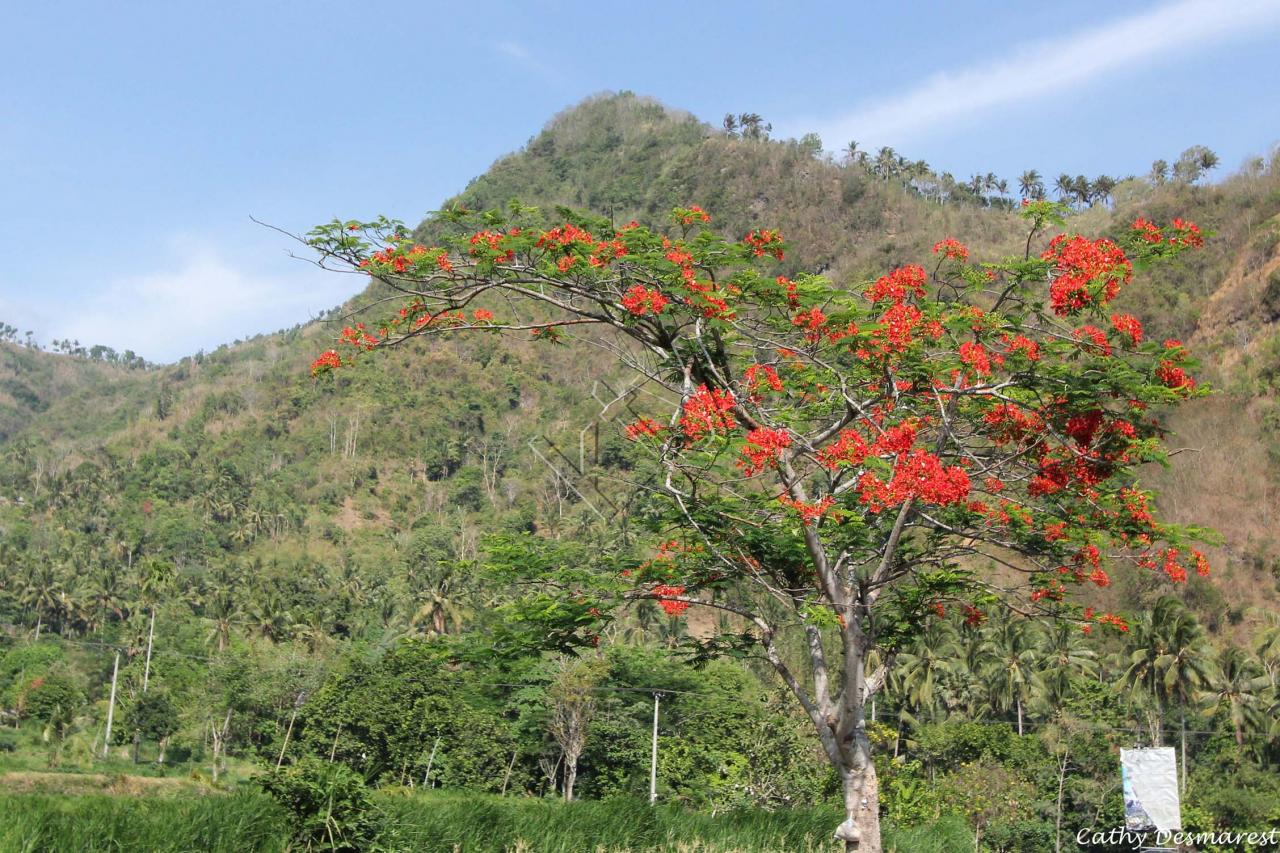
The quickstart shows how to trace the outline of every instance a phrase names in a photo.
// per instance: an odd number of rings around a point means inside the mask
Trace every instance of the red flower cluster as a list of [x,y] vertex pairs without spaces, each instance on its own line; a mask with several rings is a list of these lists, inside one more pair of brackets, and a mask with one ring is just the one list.
[[691,441],[695,441],[711,433],[726,432],[736,427],[736,422],[731,412],[736,402],[732,393],[718,389],[709,389],[704,383],[683,403],[683,414],[679,421],[685,434]]
[[971,605],[965,605],[963,609],[965,626],[972,628],[980,627],[986,620],[986,615],[979,609]]
[[799,302],[797,287],[794,281],[784,276],[777,276],[775,280],[778,286],[782,287],[785,292],[788,303],[793,308],[798,306]]
[[1168,388],[1186,393],[1193,391],[1196,386],[1196,381],[1177,363],[1185,359],[1185,354],[1182,350],[1182,345],[1180,341],[1173,339],[1164,341],[1164,346],[1167,352],[1167,356],[1159,361],[1156,371],[1156,377]]
[[851,428],[842,430],[835,441],[818,452],[818,459],[821,464],[833,471],[843,464],[855,467],[860,465],[868,456],[886,454],[900,456],[909,452],[914,445],[919,427],[916,421],[905,421],[886,429],[872,442],[868,442],[858,430]]
[[1152,222],[1139,216],[1130,226],[1133,235],[1139,240],[1153,244],[1158,244],[1163,242],[1163,235],[1160,229]]
[[407,249],[396,246],[391,246],[374,253],[368,258],[361,261],[358,266],[376,271],[402,273],[406,272],[428,254],[428,250],[424,246],[415,245]]
[[826,496],[816,503],[808,503],[797,500],[786,494],[782,494],[778,498],[779,502],[797,512],[800,516],[803,525],[809,526],[820,520],[833,505],[834,499],[830,496]]
[[1110,319],[1113,328],[1119,333],[1128,336],[1136,348],[1143,340],[1143,328],[1141,323],[1137,318],[1127,314],[1113,314]]
[[748,477],[757,474],[767,468],[775,465],[782,450],[792,446],[792,438],[786,430],[763,427],[757,427],[746,434],[746,445],[741,448],[742,457],[736,462]]
[[882,355],[889,355],[903,352],[915,342],[913,332],[920,325],[923,315],[916,306],[898,302],[889,307],[879,319],[882,328],[871,330],[869,337],[871,338],[870,349],[862,348],[854,353],[860,358],[870,358],[871,349]]
[[771,253],[777,260],[783,260],[785,255],[782,235],[777,230],[767,229],[754,229],[744,237],[744,243],[751,247],[754,255],[758,257]]
[[669,301],[662,293],[655,289],[650,289],[640,285],[634,285],[621,297],[621,303],[625,309],[634,315],[641,316],[650,311],[656,315],[661,313]]
[[977,374],[983,376],[990,375],[992,368],[992,359],[983,345],[975,342],[965,342],[960,344],[959,351],[960,360],[967,365]]
[[897,269],[879,279],[865,291],[866,298],[872,302],[890,300],[896,304],[900,304],[910,295],[923,296],[925,292],[926,272],[918,265],[912,264]]
[[1085,351],[1105,357],[1111,357],[1112,349],[1105,333],[1093,325],[1086,325],[1073,330],[1073,337],[1084,345]]
[[912,498],[931,504],[946,505],[964,501],[972,489],[967,472],[961,466],[945,466],[937,456],[924,450],[917,450],[909,455],[901,456],[895,464],[893,477],[887,484],[870,472],[864,473],[858,482],[862,502],[874,513],[902,503]]
[[685,283],[688,290],[687,302],[689,306],[701,311],[704,317],[714,319],[733,320],[736,315],[729,307],[728,303],[715,288],[711,282],[699,282],[688,278]]
[[994,407],[984,414],[983,421],[989,427],[992,438],[997,445],[1003,446],[1007,444],[1038,440],[1040,434],[1044,427],[1043,419],[1034,412],[1025,412],[1013,404],[1003,403]]
[[662,432],[664,428],[654,420],[642,417],[636,421],[624,427],[626,437],[631,440],[637,440],[642,437],[652,437],[657,436]]
[[1193,222],[1184,220],[1176,217],[1171,223],[1171,227],[1175,232],[1174,236],[1167,238],[1170,244],[1181,247],[1200,248],[1204,245],[1203,236],[1198,226]]
[[933,246],[932,250],[935,254],[942,252],[945,259],[952,259],[962,262],[967,260],[969,256],[969,252],[968,248],[954,238],[948,237]]
[[554,228],[541,234],[535,244],[536,248],[546,248],[558,246],[567,247],[575,243],[579,243],[594,246],[595,238],[588,232],[570,223]]
[[312,362],[310,370],[313,376],[317,376],[322,373],[339,368],[342,363],[338,353],[331,349],[324,352]]
[[340,337],[340,342],[367,351],[374,349],[380,343],[378,339],[367,333],[363,323],[359,323],[354,327],[345,327]]
[[1104,419],[1104,413],[1100,410],[1092,410],[1069,418],[1063,431],[1077,443],[1082,448],[1090,445]]
[[1111,625],[1117,630],[1122,633],[1128,632],[1129,628],[1128,624],[1120,617],[1111,613],[1106,613],[1097,617],[1096,621],[1101,624]]
[[804,329],[804,339],[810,343],[815,343],[821,340],[823,327],[827,320],[826,315],[818,308],[814,307],[806,311],[796,314],[792,319],[793,326]]
[[1008,355],[1020,354],[1024,356],[1030,361],[1035,362],[1040,360],[1041,356],[1038,343],[1029,339],[1022,335],[1011,336],[1005,333],[1001,339],[1006,346]]
[[751,401],[758,401],[759,397],[765,386],[776,392],[781,392],[784,386],[774,367],[758,363],[748,366],[744,371],[743,378]]
[[1050,297],[1053,311],[1060,316],[1069,316],[1095,304],[1105,304],[1115,298],[1123,284],[1127,284],[1132,279],[1132,265],[1118,246],[1103,237],[1093,242],[1079,235],[1071,237],[1063,234],[1053,238],[1041,258],[1054,263],[1054,279],[1050,287]]
[[696,221],[706,222],[710,222],[710,216],[699,205],[692,205],[687,208],[676,208],[674,214],[675,218],[681,223],[686,225],[691,224]]
[[520,232],[520,228],[513,228],[505,234],[486,230],[479,231],[472,235],[469,242],[472,247],[468,252],[474,257],[480,256],[483,251],[482,247],[487,248],[494,263],[505,263],[514,260],[514,251],[509,249],[503,252],[500,245],[505,236],[517,236]]
[[686,590],[684,586],[661,584],[654,586],[653,591],[658,597],[659,606],[671,617],[678,617],[684,614],[690,606],[688,602],[676,600],[664,596],[682,596]]

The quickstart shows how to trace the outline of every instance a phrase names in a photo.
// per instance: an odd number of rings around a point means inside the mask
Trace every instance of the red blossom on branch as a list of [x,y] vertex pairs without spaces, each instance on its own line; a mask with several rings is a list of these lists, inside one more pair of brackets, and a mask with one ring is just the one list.
[[951,237],[947,237],[933,246],[932,250],[934,254],[942,253],[945,259],[950,259],[962,262],[967,260],[969,256],[969,252],[968,248],[957,240]]

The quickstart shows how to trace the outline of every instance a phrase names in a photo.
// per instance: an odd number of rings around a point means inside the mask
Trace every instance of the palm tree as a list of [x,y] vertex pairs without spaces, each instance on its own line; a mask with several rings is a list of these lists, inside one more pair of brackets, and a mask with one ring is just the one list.
[[1092,183],[1083,175],[1077,175],[1072,182],[1072,192],[1079,204],[1083,206],[1089,203],[1092,193]]
[[883,179],[886,179],[893,174],[898,157],[895,151],[892,147],[885,146],[880,148],[877,152],[874,162],[874,172]]
[[1100,175],[1092,182],[1090,190],[1093,202],[1105,202],[1109,199],[1117,184],[1116,180],[1110,176],[1106,175]]
[[236,578],[228,568],[220,567],[206,584],[202,592],[201,599],[203,615],[211,621],[210,641],[215,641],[219,652],[224,650],[229,640],[232,625],[238,609],[237,600]]
[[1019,186],[1022,196],[1029,199],[1039,200],[1044,197],[1044,186],[1042,178],[1039,172],[1033,168],[1023,172],[1019,177]]
[[1213,713],[1223,708],[1233,728],[1237,747],[1244,747],[1244,730],[1262,725],[1262,716],[1268,705],[1266,693],[1270,680],[1258,664],[1243,650],[1235,646],[1227,646],[1219,653],[1209,689],[1200,694],[1208,709]]
[[942,694],[947,679],[954,669],[954,661],[960,656],[955,629],[949,622],[938,620],[927,628],[909,650],[898,655],[896,667],[899,698],[918,717],[931,720],[940,718],[945,712]]
[[263,636],[275,642],[281,641],[289,635],[294,621],[292,615],[278,590],[270,589],[256,597],[250,607],[251,626]]
[[988,639],[992,657],[989,674],[992,684],[992,695],[998,711],[1016,710],[1018,735],[1024,734],[1024,706],[1043,688],[1038,668],[1040,639],[1038,630],[1027,620],[1009,619],[995,626]]
[[1045,698],[1053,709],[1060,709],[1072,690],[1074,682],[1081,677],[1098,678],[1097,653],[1086,643],[1084,635],[1071,623],[1062,621],[1057,623],[1048,631],[1041,661],[1041,675]]
[[1269,623],[1259,636],[1255,651],[1274,685],[1280,677],[1280,615],[1270,611],[1261,611],[1263,618]]
[[19,604],[29,610],[35,610],[37,617],[35,640],[39,639],[45,614],[53,614],[57,612],[63,585],[62,579],[52,565],[43,561],[22,582],[18,594]]
[[1074,179],[1066,173],[1061,173],[1055,181],[1054,188],[1061,200],[1065,201],[1073,195],[1074,191]]
[[1181,709],[1182,748],[1185,762],[1185,711],[1210,680],[1212,664],[1203,631],[1193,615],[1180,600],[1167,595],[1158,600],[1148,613],[1136,622],[1130,634],[1128,665],[1122,680],[1128,687],[1149,697],[1156,713],[1151,728],[1153,742],[1158,745],[1163,741],[1163,721],[1166,709],[1176,703]]
[[409,619],[409,628],[420,630],[430,636],[442,636],[460,628],[471,613],[465,602],[465,592],[452,567],[442,562],[422,573],[414,573],[409,580],[410,592],[420,603]]
[[952,705],[961,711],[966,719],[979,719],[984,717],[993,703],[989,685],[985,677],[994,662],[993,651],[984,632],[967,628],[960,631],[961,636],[958,642],[960,653],[955,660],[951,671],[953,684],[950,699]]
[[1176,704],[1180,712],[1180,746],[1182,762],[1181,788],[1186,788],[1186,715],[1188,707],[1199,693],[1209,682],[1212,675],[1212,659],[1201,627],[1191,612],[1184,605],[1169,610],[1160,626],[1163,642],[1163,654],[1156,659],[1155,666],[1160,680],[1161,698],[1165,705]]

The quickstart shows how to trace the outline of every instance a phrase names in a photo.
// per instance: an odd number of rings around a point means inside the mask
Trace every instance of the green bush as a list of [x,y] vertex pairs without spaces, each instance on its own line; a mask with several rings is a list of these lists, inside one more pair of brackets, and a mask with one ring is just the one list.
[[380,815],[371,798],[370,791],[363,778],[345,766],[307,757],[293,765],[267,774],[259,780],[262,787],[286,812],[293,840],[308,850],[357,851],[369,849],[378,832]]

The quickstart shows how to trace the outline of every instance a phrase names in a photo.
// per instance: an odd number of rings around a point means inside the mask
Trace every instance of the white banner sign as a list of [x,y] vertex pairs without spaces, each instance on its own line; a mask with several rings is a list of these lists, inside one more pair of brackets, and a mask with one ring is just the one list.
[[1175,750],[1170,747],[1155,748],[1120,749],[1126,828],[1133,830],[1146,830],[1175,831],[1181,830],[1180,801]]

